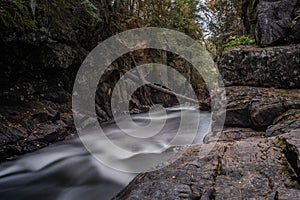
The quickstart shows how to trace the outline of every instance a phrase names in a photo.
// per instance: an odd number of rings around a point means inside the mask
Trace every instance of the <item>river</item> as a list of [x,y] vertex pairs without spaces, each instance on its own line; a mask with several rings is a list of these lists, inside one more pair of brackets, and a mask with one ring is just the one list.
[[[54,144],[32,153],[22,156],[15,160],[6,162],[0,164],[0,200],[33,200],[37,199],[50,200],[81,200],[110,199],[126,186],[134,177],[136,173],[127,173],[118,171],[104,165],[89,153],[84,146],[78,137]],[[211,124],[211,113],[202,111],[199,113],[197,109],[189,107],[174,107],[165,109],[167,114],[164,119],[160,115],[160,110],[154,111],[150,118],[148,113],[132,115],[132,119],[136,122],[142,124],[147,124],[151,120],[166,120],[165,124],[158,137],[154,137],[146,143],[142,143],[128,144],[124,137],[118,134],[119,130],[116,124],[111,122],[103,125],[105,133],[110,140],[114,141],[114,143],[137,152],[138,156],[142,156],[153,153],[153,147],[168,147],[171,139],[177,132],[182,117],[188,118],[190,121],[200,116],[198,132],[192,144],[201,144]],[[93,134],[80,137],[86,137],[94,144],[95,148],[102,152],[103,148],[110,149],[104,145],[99,137],[95,138]],[[186,128],[187,137],[189,137],[189,130]],[[128,123],[125,119],[123,123]],[[123,159],[125,163],[127,159]]]

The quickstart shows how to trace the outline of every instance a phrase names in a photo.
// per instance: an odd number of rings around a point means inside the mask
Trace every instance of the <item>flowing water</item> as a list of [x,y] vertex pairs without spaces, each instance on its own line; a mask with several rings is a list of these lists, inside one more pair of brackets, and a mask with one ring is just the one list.
[[[104,165],[89,153],[81,142],[82,137],[87,141],[90,141],[93,151],[103,156],[108,156],[110,147],[100,139],[92,133],[76,138],[58,143],[11,161],[0,164],[0,200],[33,200],[37,199],[50,200],[94,200],[99,199],[103,200],[112,198],[134,178],[135,173],[127,173],[118,171]],[[189,107],[174,107],[166,109],[167,115],[161,118],[161,110],[153,111],[150,118],[148,113],[132,115],[132,120],[138,124],[148,125],[152,120],[166,121],[163,129],[149,140],[142,142],[130,142],[125,139],[117,125],[112,122],[103,125],[107,138],[117,145],[134,152],[137,158],[152,154],[155,148],[162,148],[166,149],[173,144],[169,143],[177,132],[181,122],[182,118],[192,121],[200,117],[199,124],[198,133],[192,144],[201,144],[211,124],[211,114],[207,112],[203,112],[199,113],[196,109]],[[189,129],[186,126],[184,129],[187,134],[183,137],[179,137],[179,141],[190,137]],[[117,165],[128,162],[132,162],[132,158],[123,157]],[[126,126],[127,122],[125,118],[121,123]],[[132,128],[128,125],[128,129]]]

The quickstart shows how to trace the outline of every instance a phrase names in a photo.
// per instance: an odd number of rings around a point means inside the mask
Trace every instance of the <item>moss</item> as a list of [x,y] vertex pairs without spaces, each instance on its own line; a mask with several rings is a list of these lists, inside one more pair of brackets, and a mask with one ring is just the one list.
[[288,177],[288,180],[286,180],[284,185],[285,185],[286,188],[291,189],[299,189],[299,185],[297,181],[297,177],[296,179],[295,174],[291,166],[290,165],[290,164],[286,157],[284,155],[281,157],[282,169],[282,174]]
[[280,146],[278,147],[285,148],[286,146],[286,141],[282,139],[277,136],[276,139],[276,143]]
[[250,36],[247,35],[243,35],[239,37],[235,36],[230,36],[228,42],[222,45],[221,50],[220,48],[221,53],[228,47],[232,47],[242,45],[251,45],[255,44],[255,40],[250,37]]
[[287,90],[285,89],[280,89],[276,90],[278,91],[282,94],[287,94]]
[[17,0],[8,0],[6,1],[2,1],[0,5],[0,21],[2,27],[0,28],[7,30],[11,30],[19,32],[30,32],[38,30],[34,21],[31,13],[29,9],[23,1]]

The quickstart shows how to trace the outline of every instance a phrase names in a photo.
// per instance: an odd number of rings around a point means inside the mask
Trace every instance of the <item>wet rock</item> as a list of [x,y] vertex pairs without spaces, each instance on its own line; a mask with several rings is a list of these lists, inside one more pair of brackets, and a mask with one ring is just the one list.
[[34,123],[40,123],[50,121],[55,121],[60,119],[60,113],[54,110],[50,113],[50,112],[46,110],[47,111],[44,111],[37,113],[33,115],[32,114],[32,119]]
[[28,135],[27,131],[22,127],[18,126],[19,125],[10,124],[4,125],[6,124],[1,124],[0,127],[0,146],[2,145],[11,143],[16,142],[19,140],[21,140],[27,137]]
[[37,150],[46,146],[54,142],[60,141],[66,138],[76,135],[75,127],[73,121],[70,102],[64,103],[56,103],[42,100],[40,101],[32,101],[21,106],[0,106],[0,122],[1,120],[0,129],[0,162],[10,159],[12,159],[19,155]]
[[281,46],[264,48],[252,47],[237,47],[229,49],[222,54],[219,63],[219,69],[223,79],[225,86],[246,86],[265,87],[286,88],[284,89],[293,88],[300,88],[300,45],[292,45],[288,46]]
[[300,128],[300,110],[294,109],[292,109],[279,116],[270,127],[266,130],[266,136],[270,137],[271,136],[275,136],[283,134],[291,131]]
[[265,130],[268,126],[272,125],[275,118],[282,114],[288,110],[300,107],[300,91],[295,89],[296,90],[280,90],[264,88],[247,87],[239,86],[234,87],[230,87],[226,88],[227,104],[226,116],[225,125],[231,127],[239,127],[252,128],[258,130]]
[[32,141],[36,140],[43,141],[50,143],[62,140],[68,135],[67,132],[66,126],[67,126],[64,122],[60,121],[58,121],[54,123],[50,123],[38,124],[31,134],[27,139],[27,140]]
[[[197,199],[292,199],[296,199],[300,198],[299,184],[297,180],[298,176],[293,170],[292,165],[288,162],[284,162],[288,159],[283,152],[286,147],[276,137],[263,139],[259,138],[251,138],[246,140],[233,142],[217,143],[211,152],[204,158],[199,158],[202,149],[207,149],[210,144],[206,144],[190,147],[185,154],[171,165],[157,171],[140,174],[122,191],[113,199]],[[180,191],[184,192],[185,196],[180,198]],[[300,141],[295,141],[297,145]]]
[[[192,147],[178,160],[174,163],[160,170],[146,173],[138,175],[115,199],[162,199],[200,199],[202,195],[206,194],[208,197],[212,192],[210,189],[214,183],[217,172],[219,160],[219,155],[221,155],[224,150],[224,146],[218,145],[208,156],[200,160],[198,158],[201,147],[200,146]],[[206,146],[202,146],[204,149]]]

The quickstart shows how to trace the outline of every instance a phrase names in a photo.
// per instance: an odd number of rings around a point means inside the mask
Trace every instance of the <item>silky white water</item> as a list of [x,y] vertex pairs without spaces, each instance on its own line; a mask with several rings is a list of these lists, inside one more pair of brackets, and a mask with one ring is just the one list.
[[[124,136],[116,124],[112,122],[103,125],[106,136],[113,144],[134,153],[129,158],[124,155],[110,155],[110,146],[95,133],[83,135],[85,141],[88,141],[96,158],[89,153],[82,143],[80,138],[76,138],[57,143],[35,152],[21,157],[16,160],[7,162],[0,164],[0,200],[33,200],[37,199],[50,200],[99,200],[111,199],[114,196],[132,180],[136,174],[117,171],[111,168],[120,168],[117,166],[108,167],[97,160],[97,156],[106,156],[117,162],[111,162],[117,165],[128,165],[129,161],[132,165],[139,162],[144,156],[150,156],[148,160],[150,165],[152,154],[160,154],[159,149],[167,149],[172,146],[171,142],[180,127],[181,118],[183,117],[190,121],[194,119],[200,119],[196,138],[193,131],[184,126],[185,136],[178,136],[178,140],[183,142],[188,139],[195,137],[192,144],[201,144],[211,125],[211,113],[202,111],[199,113],[197,109],[189,107],[172,107],[165,110],[167,115],[162,117],[161,110],[153,111],[150,118],[148,113],[132,115],[133,122],[145,127],[152,121],[159,120],[166,120],[165,124],[163,128],[159,133],[148,139],[143,139],[146,135],[138,139],[144,142],[133,142],[132,136]],[[133,130],[131,126],[126,126],[127,120],[124,118],[122,126],[135,134],[139,134],[137,130]]]

